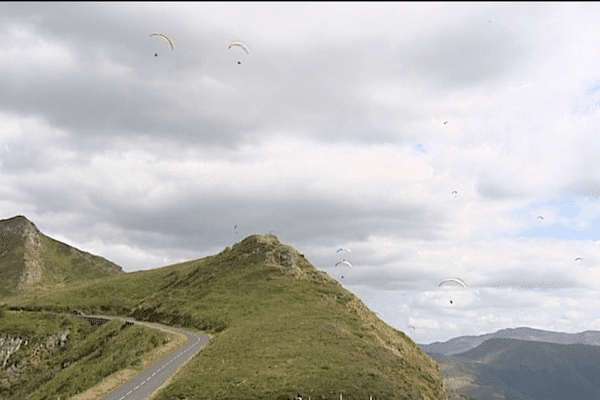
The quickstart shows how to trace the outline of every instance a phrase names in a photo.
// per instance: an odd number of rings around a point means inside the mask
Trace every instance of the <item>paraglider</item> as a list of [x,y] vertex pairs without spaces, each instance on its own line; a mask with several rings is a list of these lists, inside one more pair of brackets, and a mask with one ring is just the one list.
[[446,121],[442,124],[445,125],[446,125],[450,122],[448,121]]
[[340,248],[335,252],[338,253],[345,250],[349,252],[351,252],[351,250],[347,248]]
[[[460,285],[461,286],[465,289],[467,289],[467,287],[466,283],[462,280],[458,278],[448,278],[443,280],[443,281],[439,283],[438,287],[447,286],[452,286],[456,284]],[[453,304],[453,300],[449,299],[450,304]]]
[[454,196],[455,199],[457,196],[457,191],[455,190],[454,192],[453,190],[451,194]]
[[538,216],[537,218],[540,223],[545,219],[541,216]]
[[[149,35],[151,36],[150,37],[154,36],[158,36],[161,37],[170,47],[172,51],[174,48],[174,44],[173,40],[166,35],[162,33],[153,33]],[[154,56],[157,57],[158,54],[156,52]]]
[[352,264],[348,261],[347,260],[343,260],[338,262],[335,264],[336,267],[341,264],[344,264],[350,267],[351,268],[352,268]]
[[452,283],[456,283],[460,285],[464,288],[467,289],[467,287],[466,283],[462,280],[458,278],[448,278],[439,283],[438,287],[442,287],[440,286],[445,285]]
[[[247,54],[245,55],[249,55],[249,51],[247,45],[241,42],[234,42],[229,45],[229,49],[230,49],[235,46],[235,47],[239,47]],[[241,64],[241,61],[238,61],[238,64]]]

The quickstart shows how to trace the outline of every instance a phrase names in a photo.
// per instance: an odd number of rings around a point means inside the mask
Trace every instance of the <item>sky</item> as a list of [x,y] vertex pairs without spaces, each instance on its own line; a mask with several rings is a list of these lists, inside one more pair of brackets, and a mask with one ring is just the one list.
[[[593,3],[242,3],[1,3],[0,8],[0,220],[23,214],[46,235],[115,262],[128,272],[149,269],[215,254],[254,233],[270,233],[302,252],[315,267],[328,273],[389,323],[421,344],[523,326],[569,333],[600,329],[600,47],[600,5]],[[468,287],[438,284],[450,276],[462,279]],[[229,45],[237,40],[246,44],[250,54]],[[150,33],[163,33],[174,41],[173,50],[163,38]],[[347,259],[353,268],[335,263]]]

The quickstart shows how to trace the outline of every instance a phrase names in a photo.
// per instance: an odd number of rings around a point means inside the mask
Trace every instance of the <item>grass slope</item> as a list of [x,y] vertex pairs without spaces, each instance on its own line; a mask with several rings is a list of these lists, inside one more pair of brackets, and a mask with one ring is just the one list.
[[[50,286],[54,287],[60,284],[114,275],[123,274],[121,267],[103,258],[77,249],[40,233],[33,223],[22,216],[18,216],[5,220],[0,220],[0,299],[22,291],[38,292]],[[30,283],[20,281],[26,276],[33,278]]]
[[389,399],[445,399],[438,365],[405,335],[382,322],[361,301],[324,273],[317,270],[296,250],[282,244],[273,235],[252,235],[231,248],[227,248],[217,255],[162,268],[107,278],[77,287],[67,287],[34,298],[29,296],[12,299],[15,303],[31,307],[49,307],[57,309],[79,308],[89,312],[107,312],[127,314],[140,319],[204,330],[215,334],[208,346],[180,371],[173,383],[158,394],[157,399],[225,399],[238,398],[267,399],[290,398],[298,393],[315,398],[338,398],[341,392],[346,399],[384,398]]
[[23,270],[24,260],[23,262],[24,252],[24,240],[20,237],[16,235],[0,234],[0,298],[1,298],[12,293],[17,286]]
[[101,257],[85,252],[81,251],[61,242],[42,234],[41,239],[43,251],[42,252],[42,258],[44,265],[44,273],[42,276],[42,283],[45,285],[51,285],[61,283],[68,283],[69,281],[99,278],[114,275],[123,274],[121,267]]
[[[92,327],[86,320],[72,316],[46,313],[13,312],[5,311],[0,322],[0,335],[5,334],[16,335],[27,341],[10,359],[6,369],[0,371],[0,399],[24,399],[37,400],[63,398],[68,398],[93,386],[112,373],[127,367],[135,368],[140,364],[141,356],[151,350],[163,344],[166,336],[164,332],[137,325],[129,326],[116,319],[97,328]],[[49,337],[65,330],[69,331],[67,344],[62,347],[49,345]],[[19,378],[9,380],[8,368],[14,365],[20,366]]]

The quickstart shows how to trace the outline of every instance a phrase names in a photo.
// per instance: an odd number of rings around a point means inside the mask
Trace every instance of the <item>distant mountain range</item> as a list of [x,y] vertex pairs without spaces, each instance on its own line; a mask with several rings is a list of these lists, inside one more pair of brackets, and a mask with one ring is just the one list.
[[485,335],[456,337],[444,343],[438,342],[419,346],[428,354],[438,361],[445,385],[451,399],[502,399],[535,400],[600,399],[600,331],[589,331],[573,334],[547,331],[523,327],[513,329],[505,329]]
[[24,216],[16,216],[8,219],[0,220],[0,296],[18,293],[47,286],[85,279],[116,275],[124,273],[121,267],[101,257],[85,252],[53,239],[41,233],[35,225]]
[[560,344],[575,344],[600,345],[600,331],[586,331],[579,333],[568,333],[548,331],[525,327],[509,328],[500,330],[496,332],[476,336],[470,335],[457,337],[444,342],[434,342],[430,344],[418,344],[422,349],[429,354],[435,353],[449,356],[465,352],[478,346],[489,339],[501,338],[502,339],[514,339],[528,341],[546,342]]

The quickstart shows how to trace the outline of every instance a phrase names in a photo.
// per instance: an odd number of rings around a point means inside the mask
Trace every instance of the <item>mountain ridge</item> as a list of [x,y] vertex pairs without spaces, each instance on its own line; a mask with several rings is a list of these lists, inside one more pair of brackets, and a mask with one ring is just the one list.
[[491,338],[471,350],[451,356],[437,356],[447,388],[475,398],[511,398],[534,400],[592,399],[600,398],[600,346],[581,344],[567,344],[499,338]]
[[554,343],[559,344],[577,344],[600,345],[600,331],[587,330],[582,332],[575,333],[557,332],[527,327],[519,327],[515,328],[507,328],[501,329],[495,332],[478,335],[467,335],[455,337],[444,342],[435,341],[429,344],[418,344],[422,349],[429,354],[435,353],[450,356],[465,352],[478,346],[487,340],[495,338],[513,339]]
[[500,329],[496,332],[475,336],[460,336],[444,342],[435,342],[428,345],[420,345],[423,350],[438,362],[446,389],[451,399],[468,398],[482,399],[487,398],[523,400],[561,400],[566,398],[587,399],[600,398],[600,383],[597,379],[600,373],[600,331],[586,331],[578,333],[569,333],[548,331],[526,327]]
[[48,285],[58,284],[70,281],[124,273],[121,267],[114,263],[101,257],[75,248],[45,235],[37,228],[35,224],[21,214],[11,218],[0,220],[0,295],[30,291]]

